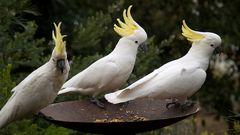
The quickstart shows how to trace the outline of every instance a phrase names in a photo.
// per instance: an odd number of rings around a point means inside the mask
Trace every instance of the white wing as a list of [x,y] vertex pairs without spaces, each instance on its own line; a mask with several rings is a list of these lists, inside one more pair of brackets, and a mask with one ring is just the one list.
[[62,94],[72,92],[76,92],[87,93],[92,92],[97,90],[95,89],[99,89],[103,87],[104,87],[110,83],[111,83],[112,79],[113,79],[118,76],[119,72],[119,68],[114,61],[103,59],[98,61],[97,61],[90,66],[88,68],[81,72],[76,75],[69,80],[63,85],[62,90],[57,94]]
[[142,86],[146,84],[151,80],[155,78],[158,74],[157,70],[154,70],[154,71],[141,79],[137,81],[123,90],[123,91],[116,96],[121,97],[127,94],[128,94],[134,90],[137,89]]
[[[132,85],[133,87],[129,86],[128,88],[118,91],[114,93],[106,94],[105,97],[108,101],[115,104],[144,97],[155,97],[164,98],[162,99],[170,98],[176,96],[186,96],[190,95],[200,88],[205,80],[206,76],[206,75],[205,71],[195,66],[173,66],[169,67],[169,66],[163,70],[159,73],[158,72],[154,74],[153,74],[155,71],[147,76],[136,82],[139,85],[133,84]],[[139,82],[143,82],[140,85]],[[151,80],[149,78],[152,76]],[[145,80],[144,84],[143,80]]]
[[169,67],[174,64],[177,64],[177,61],[176,60],[172,61],[168,63],[165,64],[158,69],[154,70],[153,72],[149,74],[137,81],[126,88],[125,88],[123,93],[120,94],[120,92],[118,96],[121,96],[121,94],[124,94],[126,90],[127,91],[131,91],[133,89],[137,89],[135,88],[140,87],[148,82],[154,78],[159,74]]
[[157,76],[158,73],[157,70],[154,70],[154,71],[141,79],[132,84],[126,88],[125,87],[125,91],[127,89],[133,89],[137,87],[141,87],[140,86],[145,84],[146,83],[150,80],[154,78],[156,76]]
[[25,86],[33,83],[36,82],[36,78],[37,79],[43,75],[42,72],[43,74],[46,67],[47,69],[47,63],[43,65],[34,71],[30,74],[22,81],[15,87],[10,91],[15,92],[16,90],[20,90],[24,89]]

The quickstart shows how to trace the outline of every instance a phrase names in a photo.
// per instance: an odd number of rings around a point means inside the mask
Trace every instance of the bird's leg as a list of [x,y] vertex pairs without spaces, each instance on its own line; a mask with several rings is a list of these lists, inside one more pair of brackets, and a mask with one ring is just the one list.
[[169,109],[170,109],[170,106],[173,105],[177,107],[181,106],[180,105],[180,103],[179,103],[175,101],[176,102],[171,102],[166,104],[166,108]]
[[121,105],[122,107],[120,108],[125,108],[126,109],[128,107],[129,103],[129,101],[125,102],[120,104],[123,104]]
[[172,102],[166,104],[166,108],[169,109],[170,109],[170,106],[175,105],[173,106],[179,107],[180,105],[179,101],[178,103],[177,100],[173,99],[172,98]]
[[95,98],[97,97],[92,97],[91,100],[91,102],[95,104],[99,107],[103,109],[105,108],[104,102],[103,104],[99,99]]
[[184,111],[194,106],[195,102],[187,100],[184,104],[181,105],[181,110]]

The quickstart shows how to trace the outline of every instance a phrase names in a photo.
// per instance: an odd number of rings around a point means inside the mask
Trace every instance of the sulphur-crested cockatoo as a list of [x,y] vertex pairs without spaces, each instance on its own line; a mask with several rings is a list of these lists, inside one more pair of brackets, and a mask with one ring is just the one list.
[[121,38],[112,52],[106,56],[98,60],[92,64],[87,68],[73,77],[65,83],[61,89],[58,94],[73,93],[79,93],[92,96],[92,102],[96,103],[98,106],[103,107],[103,104],[96,99],[96,96],[100,94],[100,93],[104,93],[111,92],[118,89],[126,82],[130,75],[134,67],[137,53],[139,45],[142,45],[147,39],[147,35],[144,29],[134,21],[131,15],[130,11],[132,6],[129,6],[128,10],[123,10],[123,16],[125,23],[124,23],[119,19],[117,19],[118,23],[119,23],[120,27],[115,24],[114,27],[115,32],[119,34],[123,38]]
[[192,95],[201,88],[206,78],[206,71],[208,67],[210,58],[215,50],[219,50],[221,43],[221,38],[217,34],[209,32],[200,32],[192,30],[186,25],[185,21],[183,21],[182,30],[182,35],[192,42],[192,46],[186,55],[176,60],[167,63],[141,79],[137,81],[125,89],[114,92],[115,93],[106,94],[105,97],[109,102],[115,104],[124,102],[140,98],[148,97],[152,98],[165,99],[172,99],[174,102],[167,104],[167,106],[174,103],[185,104],[186,99]]
[[52,35],[55,43],[55,47],[52,53],[50,60],[45,64],[33,72],[14,88],[12,90],[13,94],[1,110],[0,113],[0,128],[2,128],[11,122],[20,119],[30,116],[36,113],[40,110],[53,102],[56,97],[58,92],[61,88],[63,84],[66,80],[68,76],[68,73],[70,68],[68,63],[66,50],[65,45],[65,41],[63,41],[64,36],[62,36],[60,32],[60,28],[61,23],[57,24],[59,25],[54,24],[56,32],[56,36],[53,31]]

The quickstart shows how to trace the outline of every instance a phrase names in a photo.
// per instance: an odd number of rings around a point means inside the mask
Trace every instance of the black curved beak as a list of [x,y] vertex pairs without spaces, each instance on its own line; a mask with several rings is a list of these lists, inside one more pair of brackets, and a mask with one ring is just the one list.
[[57,67],[61,72],[62,74],[65,68],[65,60],[63,59],[58,59],[57,62],[56,67],[57,65]]
[[148,43],[144,42],[140,44],[138,48],[139,51],[146,52],[148,48],[147,45],[147,44]]
[[218,54],[221,55],[222,51],[221,47],[217,47],[216,49],[215,47],[214,54]]

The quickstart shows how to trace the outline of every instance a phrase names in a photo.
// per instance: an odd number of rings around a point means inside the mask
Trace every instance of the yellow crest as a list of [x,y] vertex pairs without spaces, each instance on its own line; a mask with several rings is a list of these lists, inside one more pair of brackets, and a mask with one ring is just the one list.
[[120,26],[120,28],[118,25],[114,24],[114,28],[115,32],[119,34],[120,36],[125,37],[123,36],[128,36],[134,33],[134,31],[138,29],[139,28],[135,25],[134,21],[135,22],[132,17],[130,11],[132,7],[132,5],[130,5],[127,11],[127,14],[126,12],[126,8],[123,12],[123,16],[125,23],[124,23],[118,18],[117,20]]
[[182,35],[188,39],[186,40],[192,41],[190,42],[198,41],[204,38],[204,36],[203,35],[198,33],[195,31],[190,29],[187,25],[185,21],[186,20],[183,20],[182,31]]
[[64,56],[65,48],[65,44],[66,44],[64,40],[63,42],[63,38],[67,35],[62,35],[60,31],[61,21],[57,26],[54,22],[55,30],[55,35],[54,33],[54,29],[52,32],[52,37],[55,43],[55,47],[56,55],[59,56]]

